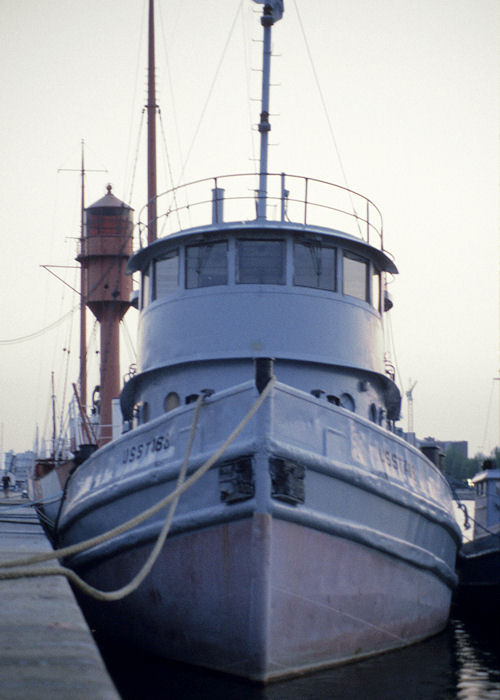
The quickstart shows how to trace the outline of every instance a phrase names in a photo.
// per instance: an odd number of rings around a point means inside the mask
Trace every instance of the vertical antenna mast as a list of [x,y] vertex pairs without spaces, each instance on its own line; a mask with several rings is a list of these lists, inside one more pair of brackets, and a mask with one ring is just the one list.
[[267,187],[268,155],[268,134],[271,128],[269,120],[270,65],[271,61],[271,28],[275,22],[281,19],[284,9],[282,0],[253,0],[264,5],[261,21],[263,28],[263,53],[261,109],[260,120],[258,127],[260,134],[260,169],[257,208],[257,219],[266,219]]
[[149,0],[149,30],[148,53],[148,102],[147,106],[148,124],[148,156],[147,160],[148,202],[148,244],[152,243],[157,237],[157,205],[156,201],[157,191],[156,156],[156,109],[157,111],[155,88],[155,53],[154,30],[154,0]]

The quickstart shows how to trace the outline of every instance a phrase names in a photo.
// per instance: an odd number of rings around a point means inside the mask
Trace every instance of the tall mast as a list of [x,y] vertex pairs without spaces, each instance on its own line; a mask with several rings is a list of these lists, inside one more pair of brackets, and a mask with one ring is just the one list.
[[[80,380],[79,385],[80,397],[80,401],[83,407],[87,407],[87,373],[86,350],[86,305],[85,274],[84,264],[81,264],[80,269]],[[83,251],[84,239],[85,232],[84,229],[85,205],[85,173],[84,150],[84,141],[82,138],[81,147],[81,212],[80,251]]]
[[271,128],[269,120],[270,65],[271,61],[271,29],[274,23],[282,18],[283,10],[283,0],[254,0],[264,5],[261,21],[263,28],[263,56],[262,79],[261,113],[258,128],[260,135],[260,165],[259,184],[257,204],[257,219],[266,219],[267,187],[268,155],[268,135]]
[[52,415],[52,459],[56,459],[56,419],[55,398],[54,377],[54,373],[52,370],[51,375],[51,388],[52,394],[51,392]]
[[154,0],[149,0],[149,30],[148,53],[148,101],[147,105],[148,125],[147,177],[148,185],[148,244],[152,243],[157,237],[156,223],[157,213],[157,205],[156,201],[157,191],[156,156],[156,109],[157,111],[155,88],[155,53],[154,30]]
[[84,138],[81,141],[81,165],[79,169],[73,168],[60,168],[57,172],[80,172],[81,180],[81,200],[80,235],[80,251],[76,259],[81,264],[80,285],[80,372],[79,387],[81,404],[85,408],[87,404],[87,366],[86,357],[87,353],[86,346],[86,300],[85,273],[83,257],[83,252],[85,233],[85,175],[89,172],[107,172],[107,170],[98,169],[86,170],[84,156]]

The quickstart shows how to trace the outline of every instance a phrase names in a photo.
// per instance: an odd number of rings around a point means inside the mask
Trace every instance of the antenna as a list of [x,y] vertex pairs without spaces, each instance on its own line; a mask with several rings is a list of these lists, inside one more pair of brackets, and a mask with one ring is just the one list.
[[271,59],[271,29],[275,22],[281,19],[284,9],[282,0],[253,0],[264,5],[261,21],[263,28],[263,57],[261,111],[258,129],[260,133],[260,169],[257,205],[257,219],[266,219],[267,187],[268,153],[268,135],[271,128],[269,120],[270,63]]

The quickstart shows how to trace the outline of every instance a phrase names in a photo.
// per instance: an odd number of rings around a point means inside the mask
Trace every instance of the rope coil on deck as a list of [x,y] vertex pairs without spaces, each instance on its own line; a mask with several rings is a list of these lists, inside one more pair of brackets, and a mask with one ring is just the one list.
[[[195,410],[184,461],[180,470],[175,490],[157,503],[133,518],[107,532],[76,544],[38,555],[0,563],[0,569],[14,569],[10,571],[0,570],[0,580],[42,576],[63,575],[84,592],[97,600],[106,601],[120,600],[136,590],[149,573],[157,559],[168,534],[177,504],[180,496],[198,481],[216,462],[243,430],[267,397],[275,383],[275,379],[271,378],[264,389],[248,412],[218,450],[197,469],[188,479],[184,480],[191,450],[197,427],[199,412],[204,399],[203,395],[198,398]],[[102,591],[91,586],[70,569],[66,567],[52,567],[22,568],[53,559],[60,559],[80,552],[102,543],[106,542],[144,522],[168,504],[171,504],[163,526],[151,553],[141,569],[128,584],[114,591]]]

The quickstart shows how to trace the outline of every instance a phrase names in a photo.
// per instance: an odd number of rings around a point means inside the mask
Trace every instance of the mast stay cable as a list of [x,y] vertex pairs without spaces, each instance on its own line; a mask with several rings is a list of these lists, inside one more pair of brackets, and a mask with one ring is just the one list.
[[[332,122],[326,104],[324,96],[313,59],[312,54],[296,0],[294,0],[294,3],[300,27],[308,56],[316,85],[324,112],[328,127],[340,168],[345,187],[348,191],[350,190],[346,173],[343,162],[334,132]],[[357,212],[353,201],[352,196],[349,191],[349,197],[351,205],[361,238],[363,238]]]
[[217,79],[229,44],[233,34],[237,19],[242,9],[243,0],[240,0],[230,28],[228,36],[221,55],[218,62],[214,76],[210,85],[204,105],[190,145],[178,179],[178,187],[183,179],[185,170],[198,135]]
[[131,175],[128,202],[132,201],[134,187],[137,167],[139,156],[141,135],[143,130],[144,116],[146,109],[145,107],[141,110],[141,115],[138,130],[136,145]]
[[[142,41],[144,25],[145,13],[141,12],[141,26],[139,34],[140,39],[138,43],[136,62],[136,66],[133,97],[131,103],[131,116],[129,122],[129,127],[125,175],[125,182],[124,191],[127,192],[127,185],[126,176],[129,169],[129,157],[131,148],[132,132],[135,110],[136,112],[136,100],[138,81],[139,70],[142,65]],[[130,194],[128,202],[131,202],[133,189],[135,180],[135,175],[137,163],[137,154],[139,146],[137,145],[134,158],[129,188]],[[139,129],[139,139],[142,129],[142,125],[144,113],[144,109],[141,114]]]

